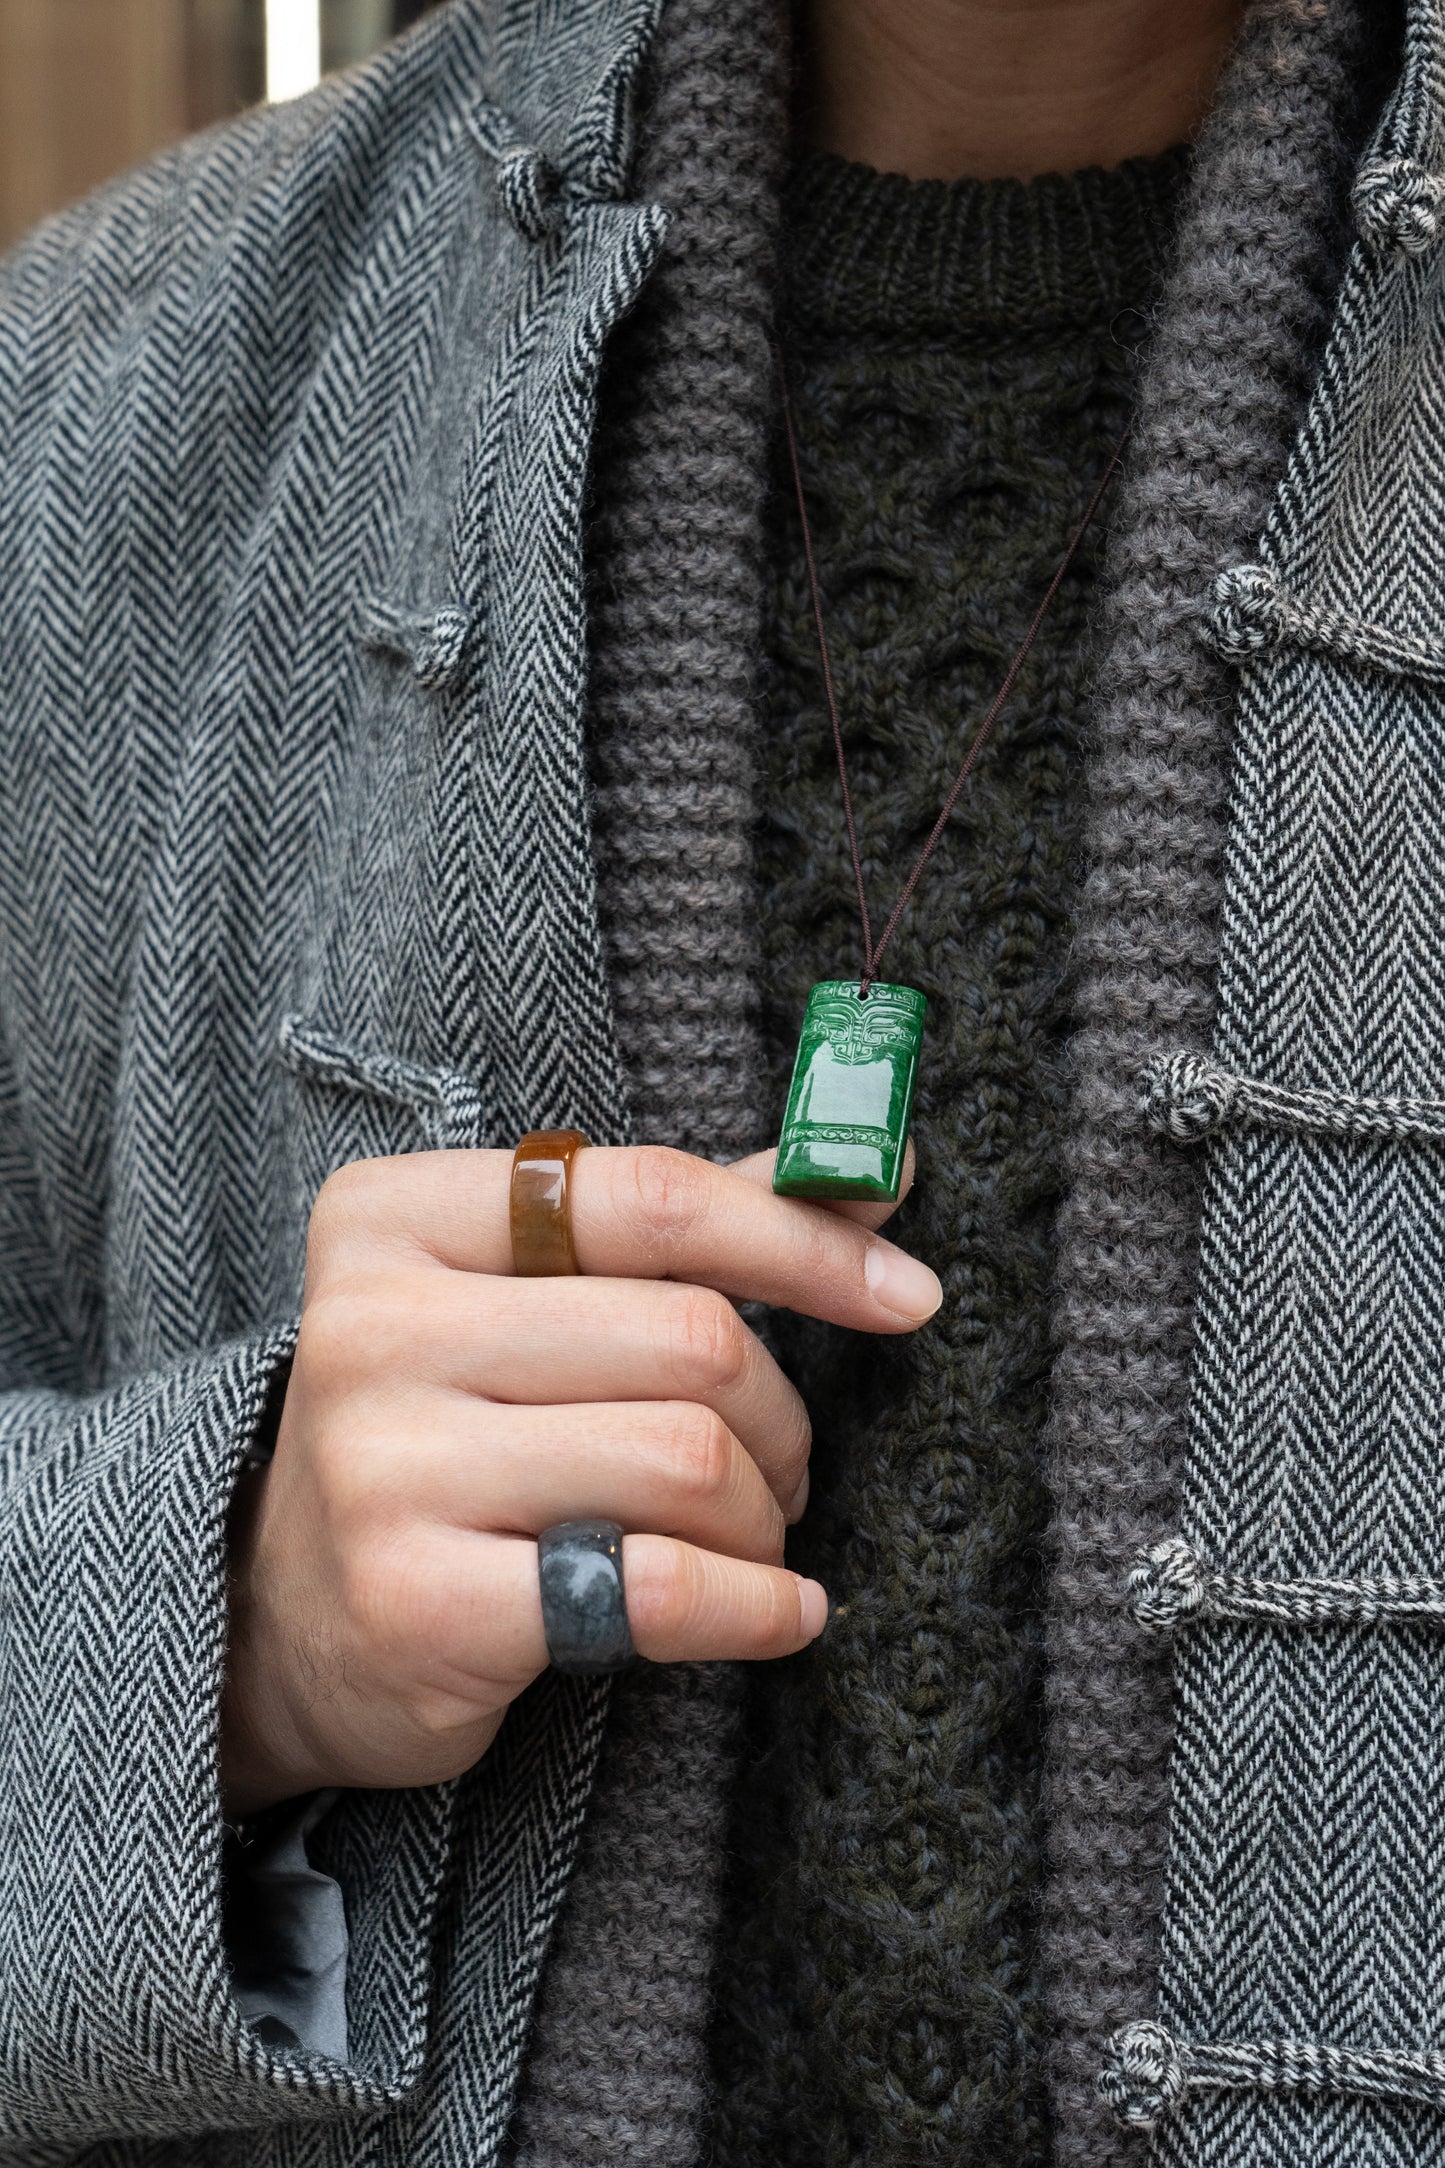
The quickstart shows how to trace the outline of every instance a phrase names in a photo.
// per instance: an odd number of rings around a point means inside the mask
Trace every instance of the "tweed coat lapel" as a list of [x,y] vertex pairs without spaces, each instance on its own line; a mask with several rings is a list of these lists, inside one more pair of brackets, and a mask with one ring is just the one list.
[[1138,2022],[1115,2039],[1103,2085],[1128,2122],[1158,2131],[1157,2158],[1175,2168],[1349,2160],[1353,2168],[1445,2161],[1445,1865],[1438,1808],[1445,1782],[1445,1454],[1445,1248],[1445,1003],[1439,957],[1445,934],[1445,543],[1437,453],[1445,417],[1445,17],[1436,0],[1417,0],[1408,17],[1405,72],[1354,187],[1358,232],[1320,381],[1254,560],[1225,569],[1213,589],[1212,639],[1241,674],[1217,1024],[1210,1052],[1155,1062],[1145,1080],[1147,1110],[1165,1136],[1208,1152],[1194,1389],[1181,1527],[1142,1558],[1131,1581],[1135,1611],[1148,1627],[1175,1631],[1179,1705],[1159,2022]]

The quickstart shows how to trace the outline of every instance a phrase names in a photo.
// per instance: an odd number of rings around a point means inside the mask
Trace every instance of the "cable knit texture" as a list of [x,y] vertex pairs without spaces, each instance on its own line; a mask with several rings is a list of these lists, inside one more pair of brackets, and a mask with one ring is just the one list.
[[[843,1610],[813,1652],[754,1675],[729,1932],[723,1938],[717,2160],[734,2168],[904,2168],[904,2163],[1044,2162],[1047,2152],[1036,1935],[1039,1874],[1042,1439],[1068,1006],[1066,969],[1094,584],[1105,523],[1081,550],[884,970],[928,993],[930,1012],[916,1126],[919,1176],[898,1236],[943,1276],[946,1307],[923,1334],[882,1343],[789,1320],[778,1329],[815,1417],[814,1493],[794,1561],[821,1576]],[[916,184],[817,155],[800,162],[786,200],[783,302],[788,365],[869,888],[881,924],[1128,417],[1146,311],[1159,285],[1185,159],[1031,183]],[[856,905],[796,507],[787,485],[777,495],[771,720],[761,796],[767,1019],[780,1095],[810,979],[844,973],[861,958]]]
[[[542,1121],[624,1133],[582,790],[586,659],[579,541],[597,373],[663,242],[662,219],[618,199],[651,0],[453,1],[409,39],[310,98],[245,116],[50,223],[0,273],[0,1752],[8,1840],[0,1908],[0,2153],[92,2168],[490,2168],[511,2099],[541,1957],[592,1786],[601,1704],[553,1677],[526,1696],[479,1768],[457,1789],[348,1794],[318,1834],[351,1931],[348,2067],[260,2039],[233,1998],[219,1907],[216,1714],[225,1652],[225,1508],[253,1456],[292,1344],[310,1201],[331,1169],[439,1143],[495,1145]],[[1374,2101],[1439,2100],[1437,2054],[1139,2030],[1151,2022],[1167,1702],[1122,1604],[1130,1554],[1179,1529],[1175,1481],[1194,1189],[1136,1109],[1148,1054],[1198,1048],[1211,977],[1226,675],[1196,637],[1212,577],[1255,537],[1295,417],[1334,255],[1341,111],[1389,63],[1372,0],[1272,0],[1254,17],[1204,152],[1157,340],[1132,483],[1116,509],[1116,632],[1105,679],[1079,949],[1084,1032],[1064,1234],[1066,1352],[1057,1375],[1051,1902],[1043,1951],[1060,2039],[1054,2156],[1062,2165],[1119,2157],[1094,2101],[1091,2065],[1121,2025],[1118,2098],[1126,2113],[1167,2112],[1183,2084],[1189,2159],[1237,2163],[1364,2157],[1260,2101],[1226,2121],[1241,2072],[1258,2096],[1346,2082]],[[1040,1097],[999,1111],[998,1170],[1020,1169],[1022,1204],[933,1087],[929,1196],[954,1182],[955,1218],[935,1228],[954,1299],[940,1344],[956,1362],[961,1424],[934,1381],[899,1427],[888,1396],[916,1356],[869,1343],[859,1387],[877,1436],[843,1409],[809,1543],[833,1549],[854,1604],[815,1661],[816,1695],[762,1685],[759,1739],[800,1710],[796,1866],[753,1884],[756,1910],[792,1917],[800,1954],[777,1955],[799,1995],[759,2066],[740,2014],[757,1940],[733,1953],[727,2023],[737,2153],[830,2168],[885,2131],[894,2158],[1000,2168],[1038,2140],[1027,1980],[1016,1967],[1032,1843],[1027,1456],[1033,1315],[1051,1200],[1061,837],[1046,806],[1025,849],[1036,764],[1067,781],[1078,717],[1055,643],[1040,654],[930,896],[976,946],[950,948],[922,904],[899,960],[938,992],[934,1044],[974,1099],[996,1056]],[[599,860],[636,1126],[717,1150],[751,1141],[757,1037],[745,1001],[753,799],[748,692],[761,649],[771,176],[785,133],[763,0],[670,0],[644,180],[679,213],[634,335],[616,343],[594,562]],[[643,1674],[620,1694],[617,1723],[534,2039],[519,2145],[530,2168],[691,2168],[704,2089],[705,1988],[722,1865],[728,1690],[713,1673]],[[1368,1826],[1421,1799],[1412,1847],[1367,1877],[1359,1848],[1245,1846],[1302,1889],[1317,1850],[1330,1861],[1329,1905],[1281,1902],[1272,1982],[1244,1906],[1230,1955],[1207,1907],[1177,1916],[1208,1997],[1232,1991],[1219,1952],[1277,1993],[1303,1979],[1342,2009],[1374,1947],[1407,2039],[1438,2038],[1429,1925],[1429,1759],[1389,1760],[1391,1709],[1425,1742],[1434,1704],[1372,1693],[1294,1702]],[[1369,341],[1345,327],[1310,468],[1355,463],[1361,585],[1416,573],[1427,632],[1437,320],[1421,303],[1424,168],[1394,164],[1361,193],[1367,236],[1383,250]],[[1032,527],[993,497],[995,465],[973,510],[882,498],[836,604],[888,647],[896,537]],[[1001,1319],[973,1198],[1039,1223],[1017,1253],[1000,1369],[950,1335],[965,1300]],[[884,716],[849,685],[862,765],[897,743],[928,754],[940,705],[898,648],[907,697]],[[555,231],[518,165],[500,190],[478,119],[491,96],[567,179]],[[1015,598],[986,586],[930,652],[961,707]],[[1017,1044],[978,1009],[974,1051],[957,1028],[967,991],[1008,970],[1019,927]],[[936,1599],[978,1523],[1001,1540],[962,1623]],[[980,1951],[1013,1998],[997,2063],[957,2067],[960,2032],[987,2048]],[[736,1831],[763,1858],[792,1805],[765,1769]],[[1398,1275],[1419,1317],[1392,1308],[1375,1353],[1433,1345],[1414,1268]],[[1299,731],[1299,685],[1344,706],[1347,679],[1296,677],[1255,743]],[[1429,955],[1419,884],[1364,914]],[[1431,704],[1352,711],[1405,716],[1402,744],[1434,780]],[[1262,879],[1295,877],[1325,820],[1259,852]],[[1439,2151],[1419,2124],[1378,2119],[1371,2159]],[[1439,124],[1436,70],[1390,160],[1426,152]],[[958,1826],[977,1833],[992,1913],[960,1896]],[[970,849],[1023,872],[1016,919],[980,885]],[[1434,867],[1418,827],[1376,818],[1387,862]],[[779,604],[778,662],[802,670],[796,583]],[[833,907],[776,875],[795,938]],[[858,456],[875,456],[889,416],[850,403]],[[985,1699],[1018,1713],[980,1768]],[[900,471],[916,483],[919,417],[899,429]],[[976,1936],[967,1977],[949,1966],[955,1930]],[[908,1962],[913,2030],[889,2029]],[[921,1784],[889,1725],[914,1726]]]
[[[803,1339],[793,1352],[821,1414],[817,1499],[797,1562],[823,1564],[849,1608],[818,1653],[756,1686],[715,2039],[719,2164],[1044,2158],[1037,1961],[1040,1425],[1060,1100],[1071,785],[1081,774],[1086,600],[1103,533],[1087,549],[892,967],[934,995],[915,1240],[949,1280],[947,1321],[914,1350]],[[1093,773],[1092,870],[1080,936],[1083,1016],[1055,1444],[1059,1567],[1051,1632],[1053,1884],[1042,1947],[1056,2047],[1055,2157],[1102,2163],[1126,2147],[1091,2087],[1106,2033],[1153,1997],[1168,1725],[1164,1668],[1119,1610],[1129,1558],[1170,1524],[1193,1267],[1194,1176],[1142,1132],[1134,1101],[1137,1060],[1203,1034],[1209,1011],[1226,674],[1196,636],[1214,572],[1249,548],[1300,403],[1338,253],[1350,15],[1310,0],[1266,1],[1227,79],[1192,198],[1182,265],[1163,311],[1113,573],[1115,642]],[[674,0],[665,12],[638,186],[675,213],[665,262],[616,347],[605,388],[592,537],[596,826],[601,900],[636,1133],[722,1154],[760,1142],[775,1110],[759,1093],[753,867],[764,445],[782,37],[767,0]],[[1167,192],[1161,168],[1032,187],[920,188],[808,160],[791,188],[790,334],[833,611],[857,629],[843,656],[875,893],[928,823],[965,713],[989,690],[1120,421]],[[525,2168],[599,2168],[696,2158],[735,1693],[723,1672],[629,1679],[540,2005],[516,2145]],[[782,549],[763,842],[773,1078],[807,979],[853,955],[846,875],[793,537]],[[952,618],[910,615],[941,579]],[[850,476],[836,506],[822,459]]]
[[1062,1347],[1055,1375],[1052,1444],[1055,1572],[1050,1597],[1046,1803],[1052,1869],[1044,1922],[1059,2168],[1095,2168],[1136,2157],[1093,2085],[1106,2037],[1155,2002],[1171,1717],[1169,1662],[1126,1610],[1126,1562],[1176,1523],[1197,1252],[1198,1176],[1174,1146],[1156,1140],[1139,1107],[1138,1076],[1148,1057],[1204,1044],[1213,1009],[1230,676],[1199,636],[1216,573],[1252,547],[1301,409],[1345,247],[1341,216],[1376,77],[1398,57],[1387,10],[1350,0],[1268,0],[1252,12],[1203,139],[1146,385],[1110,570],[1112,630],[1090,771],[1087,879],[1079,910],[1077,1083],[1061,1223]]
[[[769,1134],[758,1042],[757,919],[750,834],[758,728],[755,694],[762,643],[761,521],[765,484],[774,227],[783,142],[784,33],[773,0],[670,0],[658,37],[636,189],[671,212],[670,240],[642,304],[619,338],[604,379],[593,532],[593,761],[600,902],[619,1038],[631,1085],[634,1136],[721,1158],[741,1155]],[[516,2133],[518,2168],[679,2168],[695,2156],[706,2091],[705,2032],[738,1697],[737,1675],[725,1667],[644,1669],[617,1683],[608,1745],[576,1874],[546,1974]]]

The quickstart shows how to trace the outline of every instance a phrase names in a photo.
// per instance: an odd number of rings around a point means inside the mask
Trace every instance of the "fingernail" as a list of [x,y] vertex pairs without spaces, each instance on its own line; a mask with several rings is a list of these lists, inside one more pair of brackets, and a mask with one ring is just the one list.
[[795,1575],[798,1581],[801,1613],[801,1630],[806,1640],[811,1642],[821,1634],[828,1622],[829,1607],[827,1594],[821,1583]]
[[800,1519],[806,1507],[810,1493],[810,1474],[805,1471],[803,1478],[788,1508],[786,1518],[789,1526]]
[[943,1300],[943,1290],[937,1276],[923,1263],[887,1242],[877,1241],[870,1245],[865,1258],[865,1272],[869,1290],[880,1305],[913,1322],[920,1323],[934,1315]]

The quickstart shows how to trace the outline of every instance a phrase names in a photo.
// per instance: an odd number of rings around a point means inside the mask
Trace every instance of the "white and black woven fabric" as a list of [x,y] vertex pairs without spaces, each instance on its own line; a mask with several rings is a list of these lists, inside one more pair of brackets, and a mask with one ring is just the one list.
[[1140,1563],[1133,1589],[1145,1622],[1173,1628],[1179,1705],[1158,2019],[1128,2026],[1113,2041],[1101,2089],[1128,2123],[1157,2130],[1155,2158],[1167,2167],[1422,2168],[1445,2160],[1445,1645],[1439,1583],[1445,1563],[1445,1160],[1439,1102],[1445,1098],[1445,495],[1438,450],[1445,423],[1444,24],[1437,8],[1416,7],[1408,21],[1405,77],[1355,185],[1358,232],[1321,378],[1258,554],[1219,577],[1209,636],[1242,673],[1213,1058],[1158,1065],[1144,1081],[1146,1105],[1167,1136],[1209,1136],[1193,1403],[1180,1534]]
[[609,1020],[586,821],[581,520],[600,353],[661,245],[663,214],[628,201],[632,84],[656,20],[655,0],[572,0],[491,8],[458,0],[357,76],[181,149],[41,233],[7,263],[0,291],[0,995],[5,1041],[0,1101],[0,2160],[153,2163],[207,2162],[482,2164],[501,2140],[542,1949],[566,1879],[601,1733],[598,1691],[543,1681],[471,1781],[430,1792],[353,1795],[327,1824],[322,1861],[347,1892],[351,2062],[265,2047],[232,2001],[221,1936],[216,1756],[226,1501],[288,1358],[309,1203],[330,1168],[353,1155],[509,1140],[534,1124],[577,1123],[601,1141],[624,1135],[626,1103]]

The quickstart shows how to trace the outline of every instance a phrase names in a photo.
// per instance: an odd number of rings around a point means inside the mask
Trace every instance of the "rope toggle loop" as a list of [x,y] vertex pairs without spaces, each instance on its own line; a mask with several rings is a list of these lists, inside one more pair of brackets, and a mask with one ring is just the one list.
[[403,1108],[419,1121],[433,1149],[473,1149],[487,1133],[487,1112],[478,1083],[465,1072],[452,1068],[430,1069],[383,1050],[362,1048],[298,1015],[283,1018],[277,1047],[282,1064],[302,1081]]
[[1212,1566],[1179,1536],[1169,1536],[1138,1557],[1127,1579],[1128,1600],[1140,1626],[1163,1632],[1207,1619],[1308,1628],[1416,1623],[1437,1626],[1445,1623],[1445,1581],[1427,1576],[1380,1575],[1348,1577],[1318,1576],[1288,1579],[1241,1573]]
[[1211,611],[1206,629],[1212,645],[1224,660],[1245,662],[1280,646],[1291,628],[1291,612],[1272,572],[1256,561],[1225,568],[1216,576],[1211,593]]
[[1138,2020],[1115,2033],[1107,2044],[1104,2061],[1096,2079],[1097,2094],[1127,2127],[1149,2132],[1183,2099],[1188,2076],[1180,2046],[1165,2028],[1151,2020]]
[[1098,2093],[1126,2126],[1148,2132],[1179,2105],[1186,2091],[1255,2091],[1328,2095],[1445,2107],[1445,2054],[1438,2050],[1410,2051],[1345,2047],[1288,2039],[1184,2043],[1153,2020],[1136,2020],[1109,2040],[1095,2086]]
[[1205,1610],[1212,1579],[1195,1551],[1180,1537],[1169,1537],[1155,1544],[1136,1561],[1128,1576],[1127,1591],[1130,1605],[1140,1625],[1151,1630],[1170,1631]]
[[470,612],[460,603],[447,603],[433,610],[413,611],[398,609],[381,599],[367,598],[358,607],[358,627],[361,640],[367,646],[394,655],[409,664],[418,684],[428,691],[443,691],[457,680],[464,661],[471,620]]
[[1236,1077],[1208,1057],[1193,1051],[1153,1057],[1141,1071],[1140,1105],[1145,1121],[1158,1133],[1181,1146],[1201,1142],[1225,1126],[1235,1108],[1238,1094]]
[[529,241],[542,241],[560,225],[562,212],[562,178],[556,167],[535,147],[521,144],[505,152],[498,160],[495,171],[497,191],[504,213],[518,233]]
[[510,116],[490,100],[482,99],[467,117],[467,129],[485,157],[493,161],[495,183],[503,212],[520,236],[531,241],[542,241],[560,225],[563,212],[564,179],[558,168],[539,148],[524,139]]
[[1231,1070],[1201,1052],[1153,1056],[1139,1070],[1141,1113],[1150,1127],[1177,1144],[1194,1144],[1230,1125],[1302,1137],[1330,1137],[1366,1143],[1437,1146],[1445,1143],[1445,1100],[1398,1096],[1370,1096],[1317,1087],[1291,1087]]
[[1353,190],[1353,209],[1360,236],[1375,253],[1416,257],[1433,246],[1440,234],[1442,209],[1445,205],[1445,178],[1429,172],[1415,159],[1403,156],[1369,162],[1361,168]]

